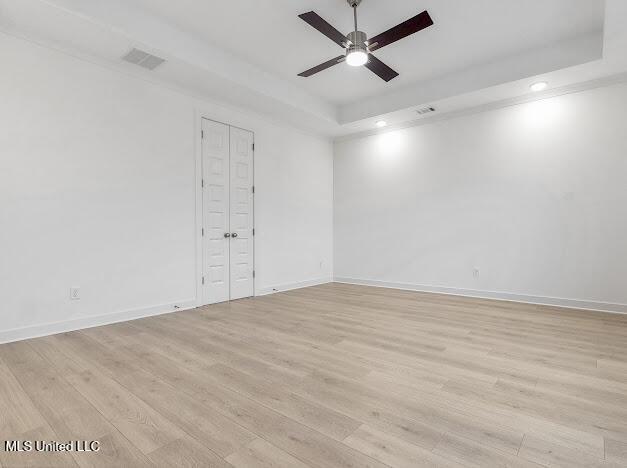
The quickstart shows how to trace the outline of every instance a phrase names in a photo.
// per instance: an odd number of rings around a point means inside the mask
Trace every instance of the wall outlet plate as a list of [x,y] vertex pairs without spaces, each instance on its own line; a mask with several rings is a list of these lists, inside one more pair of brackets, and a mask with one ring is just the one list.
[[70,290],[70,299],[73,300],[79,300],[80,298],[80,288],[78,287],[71,287]]

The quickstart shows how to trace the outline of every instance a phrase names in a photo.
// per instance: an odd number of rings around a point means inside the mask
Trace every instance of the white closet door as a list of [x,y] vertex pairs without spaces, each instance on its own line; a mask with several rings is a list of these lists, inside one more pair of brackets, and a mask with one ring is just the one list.
[[230,298],[234,299],[254,296],[253,271],[254,265],[253,244],[253,133],[248,131],[231,127],[230,132],[230,222],[231,230],[230,263]]
[[230,237],[225,237],[225,233],[230,233],[229,202],[230,141],[229,137],[230,129],[228,125],[207,120],[203,120],[202,126],[203,130],[202,148],[203,160],[203,224],[204,228],[203,245],[203,254],[204,274],[203,303],[214,303],[228,301],[230,297],[230,258],[229,254],[230,246]]

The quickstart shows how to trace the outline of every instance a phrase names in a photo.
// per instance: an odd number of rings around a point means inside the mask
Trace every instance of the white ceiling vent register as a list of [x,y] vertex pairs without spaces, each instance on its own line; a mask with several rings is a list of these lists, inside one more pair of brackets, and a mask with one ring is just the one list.
[[130,52],[123,57],[122,56],[123,60],[150,70],[153,70],[160,65],[166,61],[159,57],[150,54],[137,48],[133,48]]
[[420,115],[422,115],[430,113],[435,112],[435,108],[433,107],[424,107],[426,108],[418,109],[416,112]]

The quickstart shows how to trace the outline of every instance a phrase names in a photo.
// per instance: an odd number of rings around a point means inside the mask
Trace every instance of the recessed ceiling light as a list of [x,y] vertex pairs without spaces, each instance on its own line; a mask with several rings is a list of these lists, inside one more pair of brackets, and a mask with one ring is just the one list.
[[387,124],[387,122],[383,120],[381,120],[376,122],[376,126],[380,128],[385,127]]
[[544,90],[548,87],[548,83],[544,81],[540,81],[542,82],[538,82],[531,85],[530,88],[532,91],[536,92]]

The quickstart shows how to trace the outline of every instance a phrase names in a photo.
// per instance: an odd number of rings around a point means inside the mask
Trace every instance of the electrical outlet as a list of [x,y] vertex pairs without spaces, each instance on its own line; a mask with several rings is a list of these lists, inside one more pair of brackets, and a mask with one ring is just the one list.
[[475,267],[474,269],[473,267],[473,277],[478,278],[480,275],[480,269]]
[[70,299],[73,300],[79,300],[80,298],[80,288],[78,287],[71,287],[70,290]]

